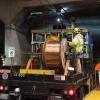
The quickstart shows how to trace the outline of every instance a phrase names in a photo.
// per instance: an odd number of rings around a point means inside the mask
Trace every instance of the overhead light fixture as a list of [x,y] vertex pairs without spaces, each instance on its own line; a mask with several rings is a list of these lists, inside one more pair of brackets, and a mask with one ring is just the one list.
[[57,22],[60,22],[62,20],[59,18],[57,18]]
[[68,9],[68,7],[65,7],[60,10],[61,13],[65,13]]
[[58,17],[57,20],[58,23],[60,23],[64,20],[60,17]]
[[66,7],[62,8],[66,11],[68,10],[68,7]]
[[61,9],[61,13],[65,13],[65,10],[63,9]]
[[31,12],[30,15],[39,15],[43,14],[43,12]]

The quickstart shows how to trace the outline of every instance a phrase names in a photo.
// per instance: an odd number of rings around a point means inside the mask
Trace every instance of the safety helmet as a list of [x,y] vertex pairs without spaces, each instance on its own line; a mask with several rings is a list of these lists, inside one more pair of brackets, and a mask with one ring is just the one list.
[[74,28],[74,33],[80,33],[80,29],[78,28]]

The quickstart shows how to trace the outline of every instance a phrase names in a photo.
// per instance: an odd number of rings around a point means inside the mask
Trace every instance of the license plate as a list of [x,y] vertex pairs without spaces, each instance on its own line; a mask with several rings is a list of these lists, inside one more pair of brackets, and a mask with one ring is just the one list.
[[3,99],[3,100],[7,100],[8,98],[8,94],[0,94],[0,100]]

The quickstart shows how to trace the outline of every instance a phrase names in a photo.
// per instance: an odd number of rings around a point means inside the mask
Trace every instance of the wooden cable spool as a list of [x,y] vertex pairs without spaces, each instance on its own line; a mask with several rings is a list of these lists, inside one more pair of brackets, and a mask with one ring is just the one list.
[[46,66],[46,67],[50,68],[48,67],[52,68],[50,67],[56,67],[60,68],[65,66],[65,54],[67,42],[66,39],[62,39],[62,41],[56,40],[54,40],[50,38],[49,39],[47,38],[44,45],[44,51],[43,49],[44,53],[43,51],[44,62]]
[[68,52],[67,40],[66,39],[62,39],[60,45],[61,43],[60,54],[61,59],[63,70],[65,68],[66,58],[65,53],[69,53]]

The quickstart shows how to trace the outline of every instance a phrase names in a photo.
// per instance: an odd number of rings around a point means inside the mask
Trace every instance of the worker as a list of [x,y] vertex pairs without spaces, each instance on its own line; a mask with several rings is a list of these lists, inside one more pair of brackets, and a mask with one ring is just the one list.
[[75,57],[72,59],[76,59],[76,69],[77,73],[82,73],[81,64],[80,58],[80,54],[81,54],[83,50],[84,43],[83,34],[82,36],[81,32],[79,28],[74,28],[73,36],[74,34],[74,36],[71,42],[67,43],[69,44],[69,48],[72,48],[70,49],[69,49],[69,53],[68,53],[66,62],[65,67],[64,75],[68,75],[68,67],[70,67],[70,59],[71,61],[72,57]]

